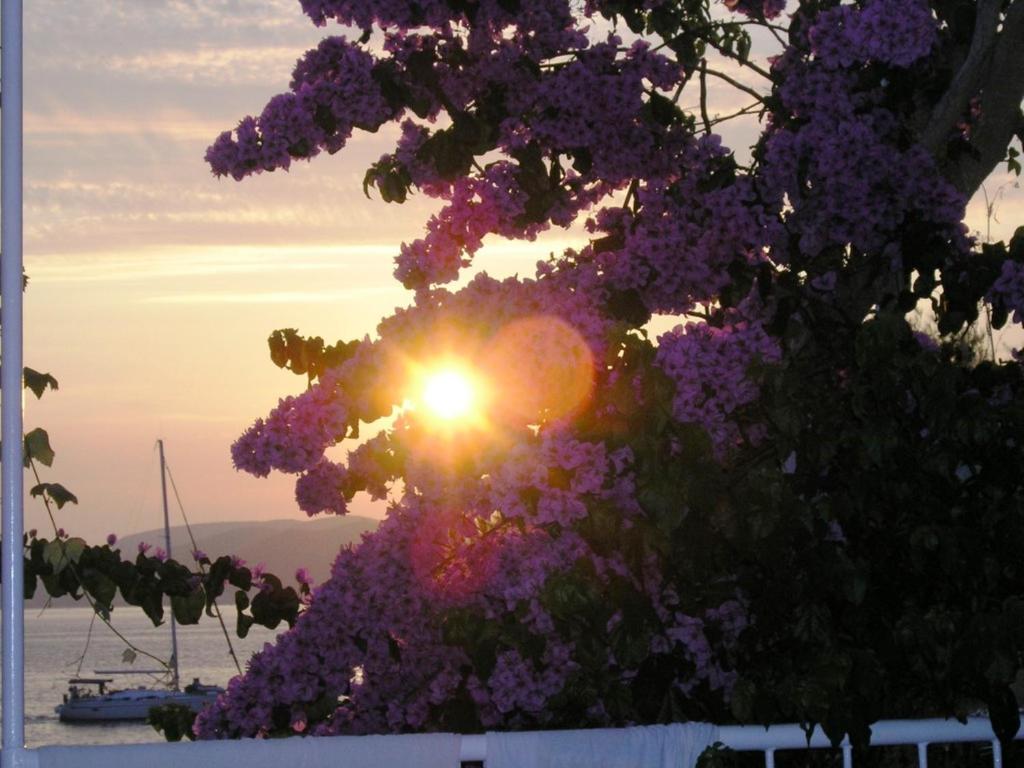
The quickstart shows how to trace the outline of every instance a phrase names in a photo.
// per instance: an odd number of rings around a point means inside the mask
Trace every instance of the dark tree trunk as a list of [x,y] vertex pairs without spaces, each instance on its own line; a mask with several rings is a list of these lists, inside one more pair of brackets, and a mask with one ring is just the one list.
[[[921,133],[923,145],[935,156],[944,175],[969,198],[1000,162],[1006,158],[1006,149],[1015,136],[1024,135],[1024,113],[1020,107],[1024,96],[1024,0],[1011,0],[1007,4],[997,0],[978,0],[974,34],[970,48],[948,90],[932,111]],[[948,141],[967,112],[974,97],[979,99],[980,116],[972,127],[970,143],[972,151],[959,153],[953,158],[947,154]]]

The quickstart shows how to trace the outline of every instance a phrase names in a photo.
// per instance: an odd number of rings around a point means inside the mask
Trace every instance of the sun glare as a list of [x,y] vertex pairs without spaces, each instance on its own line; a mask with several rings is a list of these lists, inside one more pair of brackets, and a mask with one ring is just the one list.
[[445,368],[429,374],[425,377],[422,393],[422,402],[430,413],[436,418],[449,422],[469,417],[473,412],[478,396],[473,380],[467,373],[451,368]]

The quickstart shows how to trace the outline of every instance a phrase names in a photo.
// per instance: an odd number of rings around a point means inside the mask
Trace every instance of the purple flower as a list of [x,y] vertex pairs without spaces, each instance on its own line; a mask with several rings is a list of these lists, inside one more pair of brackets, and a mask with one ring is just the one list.
[[315,466],[297,480],[295,487],[295,495],[299,508],[311,516],[323,512],[330,512],[340,515],[347,513],[347,506],[344,490],[347,473],[345,467],[324,458]]
[[923,350],[931,352],[938,352],[940,348],[938,341],[934,338],[926,333],[918,331],[913,332],[913,336],[916,341]]
[[1024,323],[1024,264],[1007,259],[1002,265],[999,277],[993,284],[986,297],[990,301],[1004,308],[1011,315],[1013,322]]

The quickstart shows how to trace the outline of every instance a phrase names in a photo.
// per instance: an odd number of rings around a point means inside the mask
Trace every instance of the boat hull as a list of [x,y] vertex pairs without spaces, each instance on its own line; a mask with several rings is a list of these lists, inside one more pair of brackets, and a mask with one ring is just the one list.
[[57,707],[56,711],[61,721],[68,722],[130,721],[145,721],[152,708],[173,704],[187,707],[197,712],[216,699],[216,691],[197,693],[136,689],[114,692],[101,695],[90,695],[72,698]]

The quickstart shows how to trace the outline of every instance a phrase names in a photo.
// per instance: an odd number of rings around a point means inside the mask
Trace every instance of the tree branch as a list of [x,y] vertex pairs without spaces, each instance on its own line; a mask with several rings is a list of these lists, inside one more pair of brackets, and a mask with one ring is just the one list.
[[711,133],[711,124],[707,109],[707,71],[706,60],[702,59],[700,66],[700,112],[706,135]]
[[1020,109],[1024,96],[1024,0],[1016,0],[1008,9],[992,57],[988,76],[983,84],[980,104],[981,114],[972,131],[972,145],[978,154],[974,156],[965,156],[957,162],[956,173],[947,172],[947,176],[963,193],[972,194],[1006,155],[1006,149],[1015,134],[1024,132],[1024,115]]
[[[971,196],[989,174],[1005,156],[1006,149],[1015,134],[1024,129],[1024,116],[1020,110],[1024,96],[1024,0],[1014,0],[1009,6],[998,31],[998,0],[979,0],[977,25],[969,54],[949,89],[932,113],[932,118],[922,137],[922,142],[939,162],[944,175],[965,195]],[[954,159],[945,156],[945,147],[949,137],[974,95],[980,97],[980,117],[972,128],[971,143],[975,153],[962,153]]]
[[752,96],[759,101],[763,103],[765,98],[763,94],[722,72],[714,69],[706,67],[706,60],[702,60],[701,67],[702,77],[704,73],[721,79],[736,88]]
[[988,68],[989,56],[996,39],[1001,4],[1001,0],[978,0],[973,37],[967,57],[954,77],[950,86],[935,106],[922,133],[921,142],[936,158],[941,156],[951,132],[966,110],[971,98],[976,95]]

